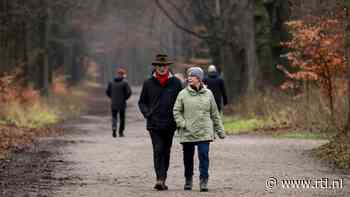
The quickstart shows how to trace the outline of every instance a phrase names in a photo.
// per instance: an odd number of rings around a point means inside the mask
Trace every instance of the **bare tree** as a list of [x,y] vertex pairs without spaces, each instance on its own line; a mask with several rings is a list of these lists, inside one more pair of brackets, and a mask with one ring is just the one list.
[[128,72],[128,80],[133,84],[140,84],[149,74],[152,59],[156,53],[165,52],[175,59],[175,54],[182,56],[187,56],[183,49],[184,42],[182,40],[185,34],[172,25],[171,22],[164,18],[160,10],[156,6],[154,2],[150,2],[146,0],[132,0],[128,1],[118,0],[113,1],[109,0],[101,1],[99,5],[96,5],[96,10],[92,13],[103,13],[91,20],[91,28],[83,34],[89,42],[87,44],[91,54],[97,54],[100,63],[105,67],[105,82],[111,79],[111,71],[114,66],[122,66],[127,68]]
[[[0,36],[1,40],[0,49],[0,60],[2,63],[0,69],[3,72],[10,71],[20,65],[24,66],[25,74],[24,78],[25,82],[33,82],[38,89],[42,90],[43,93],[47,93],[49,84],[52,80],[52,74],[54,63],[53,59],[56,57],[52,51],[57,50],[56,46],[74,46],[70,44],[74,40],[79,40],[78,36],[73,36],[73,25],[65,22],[72,19],[72,12],[78,13],[82,8],[83,0],[77,0],[72,1],[68,0],[47,1],[43,0],[29,0],[25,1],[17,0],[3,0],[0,5],[0,19],[1,27]],[[89,1],[84,1],[84,5],[88,5]],[[66,51],[62,49],[62,54]]]
[[[208,45],[213,63],[222,67],[229,91],[229,98],[232,102],[239,96],[248,93],[253,93],[256,88],[256,82],[258,78],[258,71],[255,40],[255,23],[254,19],[255,7],[255,0],[242,1],[234,0],[218,0],[214,1],[204,0],[181,1],[180,6],[169,0],[154,0],[158,6],[174,25],[189,34],[205,41]],[[194,23],[187,24],[190,20],[185,17],[190,15],[194,19]],[[200,31],[195,31],[193,27],[205,27]],[[177,13],[172,14],[169,10]]]

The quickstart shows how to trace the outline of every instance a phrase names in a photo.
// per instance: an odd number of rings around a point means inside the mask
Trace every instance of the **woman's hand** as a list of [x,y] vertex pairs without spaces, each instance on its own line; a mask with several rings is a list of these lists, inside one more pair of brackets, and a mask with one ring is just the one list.
[[224,133],[219,132],[218,135],[220,139],[224,139],[226,137]]

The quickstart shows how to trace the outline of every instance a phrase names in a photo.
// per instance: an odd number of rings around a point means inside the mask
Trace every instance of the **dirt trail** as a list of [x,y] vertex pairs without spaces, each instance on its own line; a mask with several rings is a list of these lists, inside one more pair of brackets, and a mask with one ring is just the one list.
[[[306,140],[278,139],[267,137],[245,135],[228,137],[223,140],[218,140],[211,144],[210,157],[210,178],[209,185],[210,193],[200,193],[198,189],[198,172],[195,170],[194,191],[183,191],[183,178],[182,151],[177,139],[175,137],[168,180],[169,191],[160,192],[153,190],[154,179],[151,143],[145,127],[145,122],[137,107],[139,88],[134,88],[134,93],[128,104],[126,138],[111,138],[109,107],[108,101],[100,89],[99,96],[91,98],[89,114],[65,124],[65,128],[71,132],[62,137],[42,139],[35,152],[45,151],[47,155],[38,162],[40,170],[31,180],[23,181],[2,181],[0,187],[2,196],[46,196],[69,197],[73,196],[102,197],[177,196],[216,196],[220,197],[245,196],[335,196],[350,197],[350,175],[343,172],[333,170],[310,156],[309,150],[326,142],[321,140]],[[315,181],[310,184],[319,187],[306,189],[283,188],[282,179],[311,179]],[[326,177],[328,180],[328,184],[332,185],[332,181],[342,180],[342,188],[326,188]],[[7,169],[8,176],[16,174]],[[20,155],[30,157],[28,151]],[[266,181],[273,177],[270,181],[267,188]],[[277,186],[272,185],[277,179]],[[11,184],[18,183],[22,183],[17,186]],[[23,170],[23,175],[29,174]]]

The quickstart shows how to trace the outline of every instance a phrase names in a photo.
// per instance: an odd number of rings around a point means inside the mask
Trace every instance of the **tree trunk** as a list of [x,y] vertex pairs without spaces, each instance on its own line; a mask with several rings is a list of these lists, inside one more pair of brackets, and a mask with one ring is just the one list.
[[246,72],[245,70],[247,63],[246,65],[245,58],[245,53],[244,49],[236,49],[235,46],[225,46],[223,50],[224,51],[223,56],[223,64],[225,65],[223,68],[224,74],[224,78],[226,85],[227,92],[229,100],[232,104],[238,100],[241,95],[242,95],[246,85],[244,80]]
[[43,1],[43,7],[45,8],[44,15],[40,18],[38,31],[40,36],[40,49],[41,51],[39,57],[40,58],[38,62],[39,63],[40,71],[41,71],[39,77],[40,77],[39,82],[39,87],[42,94],[42,95],[47,96],[49,92],[49,75],[48,54],[48,45],[49,29],[50,21],[49,23],[50,17],[48,3]]
[[71,77],[72,70],[73,54],[72,49],[72,45],[70,44],[65,44],[64,49],[64,72],[65,78],[68,82],[71,81],[72,75]]
[[346,12],[347,16],[347,20],[346,37],[346,52],[348,68],[348,77],[347,75],[348,83],[348,108],[347,106],[348,113],[347,118],[346,127],[345,131],[347,135],[350,135],[350,12],[349,7],[345,8],[348,10]]
[[48,95],[49,91],[49,72],[48,55],[48,39],[49,33],[48,35],[49,27],[49,16],[47,16],[45,21],[43,22],[45,32],[44,30],[43,34],[45,35],[43,39],[43,47],[44,51],[43,56],[43,88],[42,93],[46,96]]
[[244,31],[243,35],[245,35],[246,49],[247,55],[246,53],[247,71],[247,88],[246,92],[250,95],[254,95],[257,87],[256,87],[258,80],[259,82],[258,69],[258,63],[256,51],[256,44],[255,17],[255,0],[249,0],[252,2],[248,3],[248,10],[246,14],[245,21],[246,19],[246,24],[242,30]]
[[212,64],[216,66],[218,70],[218,71],[220,74],[223,66],[222,63],[222,56],[221,51],[222,53],[222,47],[217,40],[215,41],[208,42],[210,56],[212,59]]
[[226,1],[230,7],[236,6],[234,11],[230,15],[225,17],[224,25],[225,39],[227,41],[231,41],[231,44],[224,46],[223,68],[229,99],[232,102],[244,94],[253,94],[256,90],[256,85],[258,78],[258,68],[256,52],[255,33],[255,22],[254,18],[255,12],[255,0],[240,1],[236,0],[234,1]]
[[80,55],[80,47],[78,43],[73,43],[72,48],[72,57],[71,62],[72,60],[71,66],[72,64],[71,71],[71,82],[70,80],[71,85],[77,85],[79,83],[81,75],[81,67],[79,59]]
[[22,22],[22,42],[23,46],[21,47],[23,48],[22,51],[24,67],[23,69],[24,73],[24,85],[27,86],[28,86],[29,82],[29,70],[28,53],[28,34],[27,27],[25,22]]

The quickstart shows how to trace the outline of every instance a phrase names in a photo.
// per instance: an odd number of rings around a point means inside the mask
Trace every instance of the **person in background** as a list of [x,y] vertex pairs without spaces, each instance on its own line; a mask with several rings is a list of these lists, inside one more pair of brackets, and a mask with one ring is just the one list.
[[195,146],[197,146],[199,160],[200,182],[200,191],[204,192],[208,192],[208,180],[209,176],[208,172],[209,164],[209,145],[214,139],[216,133],[221,139],[225,138],[225,135],[220,113],[219,112],[212,92],[203,85],[203,70],[199,67],[193,67],[188,70],[188,85],[179,93],[174,106],[173,112],[178,129],[180,139],[183,149],[183,155],[185,183],[184,190],[192,190],[193,180],[193,161]]
[[112,135],[114,138],[117,137],[116,132],[118,121],[118,114],[120,119],[119,128],[119,135],[120,137],[124,137],[125,124],[125,113],[127,105],[126,101],[129,99],[132,93],[131,89],[126,80],[125,82],[126,71],[125,69],[120,67],[121,68],[117,68],[115,73],[115,77],[113,81],[108,83],[108,86],[106,91],[106,95],[110,98],[111,102],[112,120]]
[[182,87],[185,87],[185,82],[186,84],[185,80],[186,81],[183,74],[181,73],[175,73],[174,76],[178,78],[180,81],[182,85]]
[[207,84],[207,88],[211,90],[214,95],[215,100],[219,111],[221,112],[222,111],[222,107],[228,104],[228,101],[226,93],[224,81],[219,75],[215,66],[214,65],[210,65],[208,68],[208,75],[203,81],[206,86]]
[[166,54],[158,54],[155,61],[151,63],[154,67],[151,77],[144,82],[138,104],[141,111],[147,122],[147,129],[149,132],[151,138],[153,150],[154,168],[156,176],[156,183],[154,188],[158,190],[167,190],[168,188],[165,183],[167,178],[167,173],[169,166],[170,156],[173,138],[176,127],[172,111],[177,95],[182,89],[182,85],[179,79],[174,76],[169,69],[169,65],[173,63],[169,61]]

